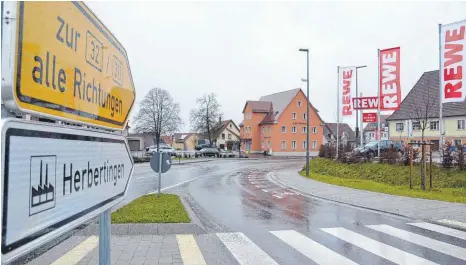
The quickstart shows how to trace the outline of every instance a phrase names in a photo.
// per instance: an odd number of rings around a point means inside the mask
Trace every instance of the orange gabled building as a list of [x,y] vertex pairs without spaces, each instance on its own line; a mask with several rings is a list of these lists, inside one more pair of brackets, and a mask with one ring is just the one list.
[[[301,89],[294,89],[260,97],[259,101],[247,101],[243,109],[243,121],[240,125],[241,145],[241,150],[256,153],[271,150],[273,155],[296,156],[305,156],[306,152],[306,114],[307,110],[306,106],[307,98]],[[310,122],[309,126],[310,134],[310,156],[316,156],[319,148],[323,141],[323,121],[316,110],[309,101],[310,107]]]

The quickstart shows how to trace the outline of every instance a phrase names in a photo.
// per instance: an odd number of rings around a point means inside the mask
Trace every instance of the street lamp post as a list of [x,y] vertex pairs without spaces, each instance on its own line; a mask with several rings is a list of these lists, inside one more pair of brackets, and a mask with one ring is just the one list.
[[306,96],[307,98],[307,112],[306,117],[307,115],[306,128],[306,176],[309,176],[309,146],[310,148],[309,139],[309,134],[310,114],[309,116],[310,109],[309,90],[309,49],[299,49],[300,52],[306,52],[307,58],[307,78],[306,76],[307,92]]
[[[358,143],[358,137],[362,137],[361,134],[362,132],[360,131],[359,124],[359,112],[360,111],[356,110],[356,147]],[[356,69],[356,73],[355,71],[356,77],[355,75],[356,83],[356,96],[358,96],[358,69],[368,67],[365,65],[361,66],[357,66]],[[362,127],[362,124],[361,125]]]

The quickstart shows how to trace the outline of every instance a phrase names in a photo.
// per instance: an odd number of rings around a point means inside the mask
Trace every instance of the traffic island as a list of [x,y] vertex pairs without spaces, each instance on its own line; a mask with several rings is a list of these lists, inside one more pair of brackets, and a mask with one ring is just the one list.
[[[453,169],[434,168],[433,173],[433,188],[424,190],[420,190],[420,177],[413,178],[413,189],[409,189],[409,167],[399,165],[366,163],[352,164],[347,164],[328,159],[316,158],[310,161],[311,175],[307,178],[330,184],[364,190],[388,194],[427,199],[460,203],[466,203],[466,183],[464,177],[466,172]],[[303,176],[307,177],[304,169],[298,173]],[[414,170],[419,171],[420,169],[415,166]]]
[[157,194],[152,194],[143,196],[135,200],[123,207],[112,213],[112,223],[115,224],[142,223],[190,223],[191,221],[188,214],[183,205],[179,197],[179,196],[171,194],[161,194],[159,199]]

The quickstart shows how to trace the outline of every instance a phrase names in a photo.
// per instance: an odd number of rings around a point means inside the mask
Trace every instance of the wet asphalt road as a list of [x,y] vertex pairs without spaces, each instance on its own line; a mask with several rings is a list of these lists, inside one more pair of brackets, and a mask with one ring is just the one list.
[[[466,240],[444,235],[415,227],[407,224],[416,221],[372,211],[337,204],[305,196],[275,183],[267,177],[267,173],[288,167],[297,168],[303,165],[302,161],[258,161],[210,164],[203,167],[206,175],[186,185],[185,196],[195,207],[196,213],[207,230],[213,233],[226,233],[242,232],[279,264],[317,264],[272,234],[271,231],[286,231],[293,230],[315,241],[329,249],[360,264],[397,264],[370,252],[362,246],[357,246],[321,230],[327,228],[344,228],[377,241],[405,251],[400,257],[392,257],[393,261],[404,260],[410,264],[410,258],[402,256],[407,252],[439,264],[466,264],[465,260],[402,240],[366,226],[371,225],[386,225],[450,244],[466,252]],[[221,260],[217,260],[216,264],[237,264],[232,255],[226,251]],[[213,240],[204,246],[199,241],[201,249],[217,247],[223,243]],[[394,252],[389,255],[398,255]]]
[[[440,264],[457,265],[466,264],[466,238],[459,238],[419,228],[408,224],[418,221],[320,200],[297,192],[273,182],[268,176],[269,172],[290,168],[300,168],[303,164],[303,160],[282,160],[276,159],[242,160],[219,159],[209,162],[174,166],[162,178],[162,191],[179,194],[192,209],[197,218],[196,222],[205,229],[205,234],[196,236],[196,242],[203,254],[207,264],[291,264],[353,264],[350,259],[358,264]],[[120,206],[129,202],[143,195],[157,190],[157,177],[148,164],[137,164],[126,197]],[[247,242],[227,247],[228,237],[236,237],[238,232],[243,234],[271,259],[259,258],[252,263],[245,262],[250,256]],[[294,243],[319,252],[322,247],[331,251],[332,255],[327,257],[331,262],[313,261],[318,257],[317,253],[304,253],[289,245]],[[387,229],[400,229],[404,235],[409,232],[407,241],[382,232]],[[419,242],[415,235],[426,236],[426,246]],[[333,262],[334,258],[338,256],[348,258],[347,262]],[[350,236],[344,234],[345,229],[357,234]],[[304,236],[304,241],[298,241],[299,234]],[[368,225],[384,225],[379,227],[368,227]],[[280,233],[289,239],[279,238]],[[220,235],[226,235],[227,239],[222,240]],[[424,258],[419,263],[418,257]],[[41,251],[35,251],[37,256]],[[310,244],[317,244],[313,248]]]

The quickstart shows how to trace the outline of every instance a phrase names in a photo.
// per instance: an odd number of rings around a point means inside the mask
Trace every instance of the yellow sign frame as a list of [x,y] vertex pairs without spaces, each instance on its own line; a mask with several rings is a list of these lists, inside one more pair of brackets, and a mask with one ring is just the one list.
[[6,3],[2,10],[2,34],[3,39],[2,50],[8,53],[2,60],[2,77],[7,73],[2,81],[2,99],[5,106],[12,110],[64,121],[72,123],[77,123],[123,131],[135,101],[136,94],[126,51],[120,43],[87,6],[81,2],[22,2]]

